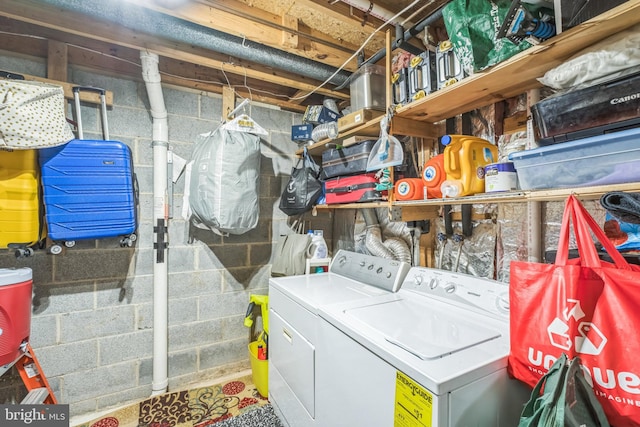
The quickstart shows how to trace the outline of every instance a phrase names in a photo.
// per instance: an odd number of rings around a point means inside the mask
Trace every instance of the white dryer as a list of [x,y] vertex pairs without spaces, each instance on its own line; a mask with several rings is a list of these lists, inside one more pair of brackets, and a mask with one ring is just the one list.
[[289,426],[318,426],[315,386],[317,375],[315,370],[317,337],[320,320],[317,310],[324,305],[378,297],[396,292],[410,268],[409,264],[352,252],[340,250],[334,257],[327,273],[271,278],[269,289],[269,341],[268,345],[269,399],[281,420]]
[[318,416],[325,426],[337,427],[346,426],[389,427],[393,426],[464,427],[511,427],[517,425],[520,413],[530,394],[528,387],[509,377],[506,369],[509,350],[509,316],[508,285],[495,281],[433,269],[413,267],[398,292],[367,299],[324,306],[320,309],[321,323],[316,346],[316,381]]

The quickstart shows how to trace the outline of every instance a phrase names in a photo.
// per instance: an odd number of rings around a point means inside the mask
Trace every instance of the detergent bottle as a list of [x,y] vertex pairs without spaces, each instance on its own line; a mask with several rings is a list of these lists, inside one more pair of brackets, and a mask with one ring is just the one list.
[[310,246],[307,254],[307,258],[312,259],[322,259],[328,257],[328,248],[324,239],[322,230],[308,230],[307,234],[311,236],[312,242]]
[[486,165],[496,162],[498,157],[498,151],[496,146],[488,141],[478,137],[463,135],[444,135],[440,141],[445,145],[444,153],[444,168],[446,175],[446,179],[441,185],[441,190],[444,197],[453,197],[471,195],[484,192],[485,185],[484,178]]
[[425,184],[428,198],[439,198],[443,197],[441,190],[441,185],[446,178],[446,173],[444,169],[444,154],[438,154],[427,161],[423,167],[422,178]]

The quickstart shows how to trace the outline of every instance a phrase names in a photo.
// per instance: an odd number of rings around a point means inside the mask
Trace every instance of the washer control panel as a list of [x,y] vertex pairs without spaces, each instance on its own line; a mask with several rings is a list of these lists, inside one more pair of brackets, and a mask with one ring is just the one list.
[[509,288],[508,284],[489,279],[458,273],[424,267],[413,267],[407,274],[402,285],[402,290],[408,290],[449,301],[455,304],[474,307],[480,310],[485,311],[504,318],[509,318]]
[[411,267],[409,263],[343,250],[339,250],[333,258],[332,262],[329,268],[329,272],[345,277],[370,285],[393,292],[395,292],[399,289]]

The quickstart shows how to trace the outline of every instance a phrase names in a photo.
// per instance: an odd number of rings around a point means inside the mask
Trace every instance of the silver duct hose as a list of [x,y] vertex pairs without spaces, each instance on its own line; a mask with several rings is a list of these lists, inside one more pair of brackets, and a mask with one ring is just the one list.
[[399,237],[390,237],[383,242],[382,237],[382,232],[378,218],[375,209],[369,208],[360,210],[366,225],[366,230],[365,245],[367,249],[372,255],[381,257],[387,259],[391,259],[408,262],[411,265],[411,253],[405,241]]
[[[98,0],[38,0],[42,3],[48,4],[61,9],[79,13],[98,19],[124,26],[133,30],[163,39],[169,38],[175,41],[225,54],[231,57],[243,59],[285,71],[295,70],[298,74],[317,80],[323,81],[331,76],[337,69],[323,63],[287,53],[272,47],[257,43],[194,23],[176,18],[127,2],[106,1]],[[336,74],[329,82],[335,85],[346,83],[350,73],[343,71]]]

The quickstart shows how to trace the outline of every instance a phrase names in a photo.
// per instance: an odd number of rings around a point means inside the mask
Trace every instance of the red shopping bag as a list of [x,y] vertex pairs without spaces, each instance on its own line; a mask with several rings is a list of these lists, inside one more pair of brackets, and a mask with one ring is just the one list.
[[[563,352],[571,359],[580,356],[585,374],[612,425],[618,427],[640,426],[640,268],[628,264],[608,239],[597,223],[574,196],[570,196],[566,202],[555,265],[514,261],[510,267],[510,338],[509,372],[516,378],[533,387]],[[573,227],[580,258],[568,261],[570,223]],[[590,229],[612,259],[613,263],[600,260],[589,231]]]

